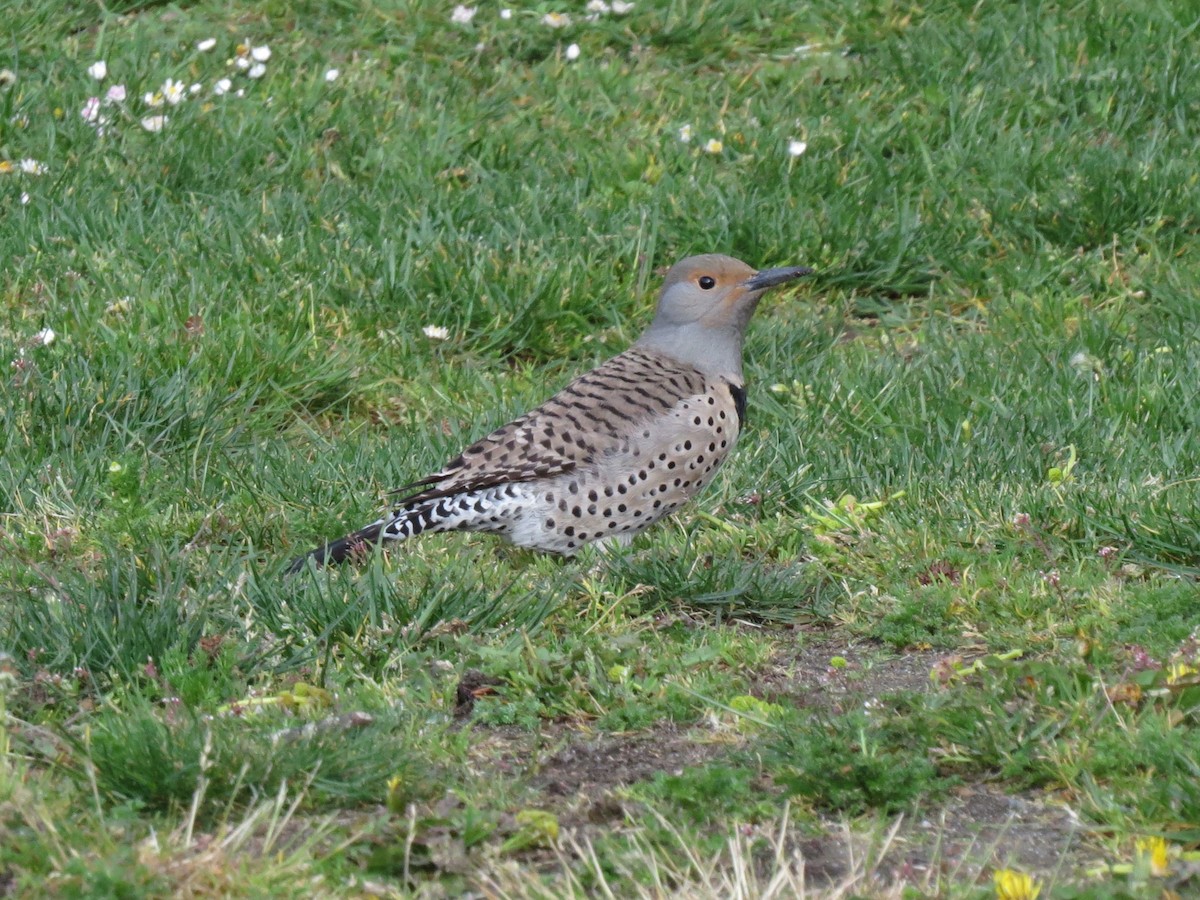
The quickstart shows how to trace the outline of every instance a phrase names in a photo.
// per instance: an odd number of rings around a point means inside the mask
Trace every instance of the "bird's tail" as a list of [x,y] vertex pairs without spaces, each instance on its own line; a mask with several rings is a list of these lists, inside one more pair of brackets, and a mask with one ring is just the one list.
[[294,559],[287,568],[285,574],[293,574],[303,570],[310,559],[319,567],[331,564],[340,564],[355,556],[365,555],[383,539],[383,531],[391,520],[383,519],[356,531],[340,539],[326,543],[309,552]]

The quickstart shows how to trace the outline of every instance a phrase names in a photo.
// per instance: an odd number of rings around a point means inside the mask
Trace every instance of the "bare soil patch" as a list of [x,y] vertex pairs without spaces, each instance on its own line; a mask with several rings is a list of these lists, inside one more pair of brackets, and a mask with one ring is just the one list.
[[[851,874],[866,854],[878,859],[876,873],[888,881],[924,884],[940,877],[987,879],[995,866],[1013,866],[1045,876],[1066,877],[1094,864],[1096,856],[1086,845],[1086,831],[1067,809],[1045,796],[1007,793],[994,784],[965,785],[940,807],[921,818],[903,819],[889,841],[882,839],[895,821],[850,827],[834,818],[794,826],[788,846],[804,860],[806,876],[814,886],[836,882]],[[488,729],[477,751],[480,765],[525,780],[541,807],[555,811],[562,825],[582,835],[623,826],[632,810],[619,789],[663,773],[673,774],[724,756],[730,750],[729,735],[707,734],[702,725],[680,728],[668,722],[648,733],[598,734],[574,723],[550,723],[536,736],[516,728]],[[784,639],[777,654],[754,679],[752,692],[770,702],[835,712],[896,692],[936,689],[930,674],[951,655],[944,651],[896,652],[875,644],[798,637],[794,643]]]

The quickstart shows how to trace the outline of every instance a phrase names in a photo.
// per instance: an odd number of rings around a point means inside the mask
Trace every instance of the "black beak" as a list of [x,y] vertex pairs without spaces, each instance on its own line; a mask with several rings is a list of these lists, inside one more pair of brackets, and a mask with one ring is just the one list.
[[814,270],[808,267],[800,266],[774,268],[760,271],[742,283],[746,288],[753,291],[766,289],[800,277],[812,274]]

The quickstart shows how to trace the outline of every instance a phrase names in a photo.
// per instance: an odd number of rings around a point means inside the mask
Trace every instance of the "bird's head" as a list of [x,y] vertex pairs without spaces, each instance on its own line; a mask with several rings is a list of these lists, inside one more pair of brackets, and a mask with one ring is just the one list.
[[675,264],[667,273],[661,293],[655,319],[655,324],[684,325],[695,323],[718,329],[732,328],[743,329],[753,313],[761,297],[769,288],[811,273],[810,268],[793,266],[757,271],[737,259],[723,255],[712,254],[689,257]]
[[[735,258],[716,254],[689,257],[679,262],[667,272],[654,319],[642,342],[707,370],[706,360],[711,359],[714,366],[740,371],[741,344],[745,329],[764,293],[772,287],[811,273],[811,269],[799,266],[774,268],[757,271]],[[729,361],[736,355],[736,366]]]

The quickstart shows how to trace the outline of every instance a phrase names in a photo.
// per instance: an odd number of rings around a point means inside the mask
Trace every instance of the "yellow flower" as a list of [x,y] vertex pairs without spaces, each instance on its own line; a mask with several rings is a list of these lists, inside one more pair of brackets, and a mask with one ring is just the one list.
[[1163,877],[1170,873],[1170,865],[1168,854],[1168,845],[1164,838],[1155,835],[1155,837],[1139,838],[1136,842],[1136,856],[1139,863],[1144,860],[1148,861],[1150,874],[1155,877]]
[[1028,874],[1010,869],[997,869],[994,873],[994,886],[998,900],[1036,900],[1041,890],[1041,884],[1037,882]]
[[1182,662],[1174,662],[1169,667],[1167,678],[1167,684],[1173,684],[1177,683],[1191,675],[1200,674],[1200,670],[1192,666]]

